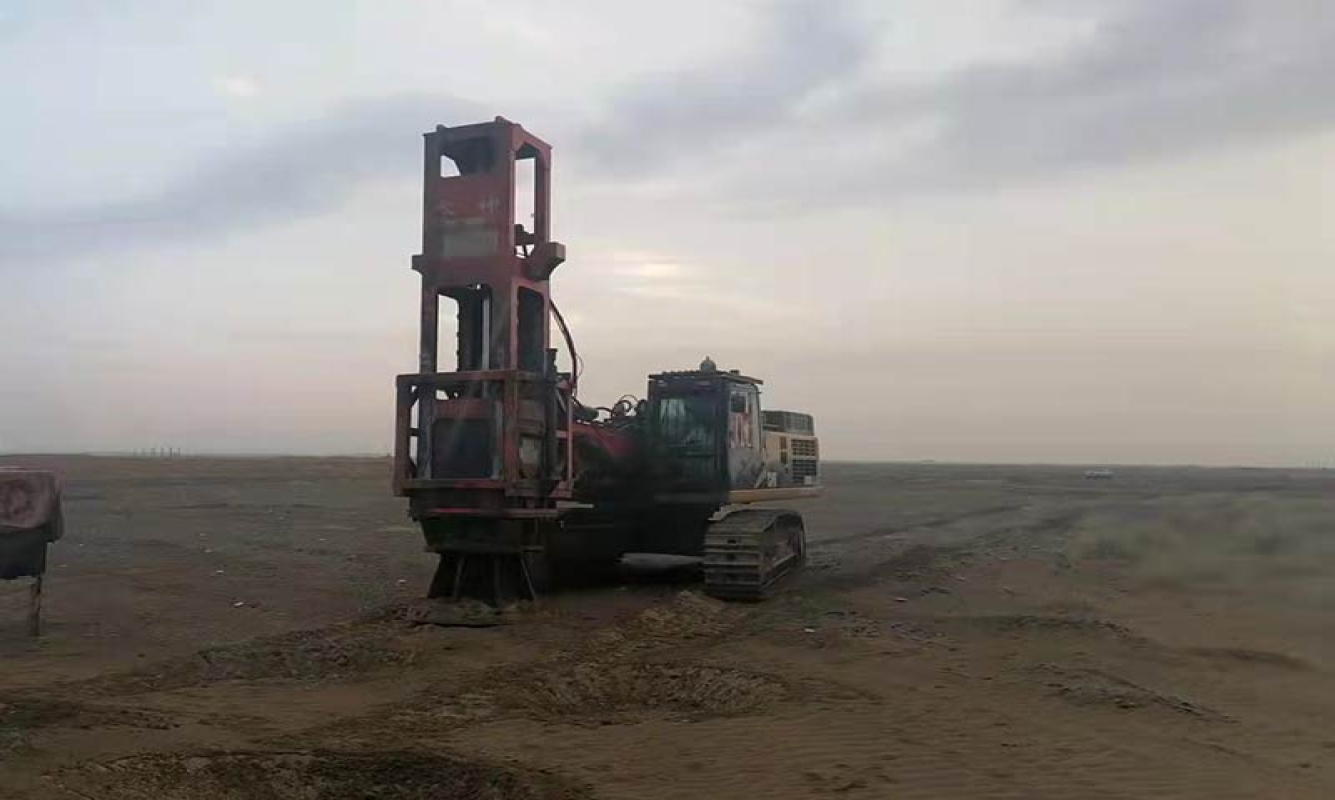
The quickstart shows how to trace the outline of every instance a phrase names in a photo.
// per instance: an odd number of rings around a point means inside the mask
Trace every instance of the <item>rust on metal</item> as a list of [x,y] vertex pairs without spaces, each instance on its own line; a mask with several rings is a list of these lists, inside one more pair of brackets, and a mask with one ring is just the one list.
[[[557,517],[556,504],[572,497],[573,471],[571,440],[574,376],[558,373],[548,337],[552,312],[548,280],[565,257],[563,246],[550,237],[550,146],[519,125],[499,117],[490,123],[438,128],[424,135],[423,210],[421,252],[412,258],[412,268],[421,275],[419,371],[397,378],[393,485],[396,493],[409,498],[410,513],[421,523],[429,546],[443,555],[434,588],[456,595],[468,581],[488,584],[499,595],[502,581],[522,590],[531,583],[520,560],[525,549],[541,549],[548,521]],[[442,302],[453,302],[457,328],[453,364],[443,364],[439,331]],[[532,162],[533,186],[516,187],[520,162]],[[532,218],[522,218],[516,203],[524,188],[533,198]],[[507,560],[494,554],[496,540],[516,543]]]

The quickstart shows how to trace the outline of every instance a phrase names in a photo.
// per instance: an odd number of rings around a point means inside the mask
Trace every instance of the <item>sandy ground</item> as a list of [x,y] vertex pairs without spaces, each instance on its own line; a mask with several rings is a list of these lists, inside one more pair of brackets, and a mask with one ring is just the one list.
[[423,591],[431,566],[401,502],[388,495],[388,464],[371,459],[147,460],[72,457],[21,459],[66,475],[68,534],[52,551],[47,635],[37,643],[23,637],[23,583],[0,584],[0,796],[23,798],[524,798],[1335,797],[1335,480],[1331,473],[1245,470],[1120,469],[1111,481],[1085,481],[1079,468],[918,465],[831,465],[827,497],[805,503],[814,563],[781,597],[761,605],[726,605],[703,597],[675,573],[631,566],[621,583],[554,596],[510,627],[480,630],[408,625],[403,608]]

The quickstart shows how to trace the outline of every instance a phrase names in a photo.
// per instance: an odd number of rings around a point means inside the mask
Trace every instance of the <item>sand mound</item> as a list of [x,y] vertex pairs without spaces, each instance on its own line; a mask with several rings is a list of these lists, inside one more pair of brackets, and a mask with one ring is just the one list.
[[1230,721],[1227,716],[1207,707],[1172,695],[1164,694],[1103,670],[1046,664],[1036,668],[1035,672],[1051,676],[1046,685],[1052,690],[1054,695],[1076,706],[1113,708],[1122,710],[1151,709],[1165,710],[1209,721]]
[[171,690],[226,681],[273,680],[319,681],[364,672],[387,666],[411,663],[415,654],[373,627],[349,627],[298,632],[277,637],[205,649],[187,657],[167,660],[133,672],[117,674],[79,684],[80,689],[97,693],[120,694]]
[[657,647],[667,643],[716,636],[738,621],[743,614],[741,610],[693,591],[682,591],[666,602],[644,610],[634,617],[613,628],[598,633],[593,636],[588,649],[605,658],[614,651],[624,653]]
[[632,664],[582,664],[565,671],[541,675],[507,694],[506,704],[539,716],[561,716],[644,710],[665,710],[692,716],[717,716],[751,711],[782,699],[789,694],[787,687],[774,676],[709,665]]
[[579,723],[623,722],[654,714],[690,721],[756,712],[795,695],[795,688],[774,675],[711,665],[628,662],[615,661],[585,663],[528,670],[508,677],[504,682],[454,694],[447,698],[413,703],[395,713],[394,723],[423,729],[511,717]]

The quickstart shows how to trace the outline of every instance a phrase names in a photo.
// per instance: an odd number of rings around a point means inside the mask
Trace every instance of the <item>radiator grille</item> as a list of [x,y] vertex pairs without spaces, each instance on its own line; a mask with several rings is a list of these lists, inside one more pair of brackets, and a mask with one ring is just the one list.
[[817,441],[812,439],[791,439],[791,449],[793,456],[800,457],[816,458],[818,454],[817,451]]
[[794,478],[800,479],[808,477],[814,477],[818,476],[819,465],[818,461],[811,459],[793,459],[791,463],[791,470]]

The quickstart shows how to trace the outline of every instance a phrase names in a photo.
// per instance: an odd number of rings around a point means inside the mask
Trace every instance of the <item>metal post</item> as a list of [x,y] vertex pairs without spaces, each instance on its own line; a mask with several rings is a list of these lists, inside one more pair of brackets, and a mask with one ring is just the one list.
[[[419,351],[419,373],[434,374],[438,370],[439,289],[424,275],[421,293],[421,321]],[[433,426],[437,392],[434,386],[418,388],[417,477],[422,478],[433,478]]]
[[28,619],[28,630],[31,637],[40,637],[42,632],[41,619],[41,607],[44,575],[39,574],[34,577],[30,590],[30,599]]
[[544,432],[541,475],[545,480],[559,481],[563,476],[563,471],[557,462],[558,446],[557,441],[559,392],[558,387],[557,352],[556,348],[547,348],[546,355],[544,394],[545,428]]

